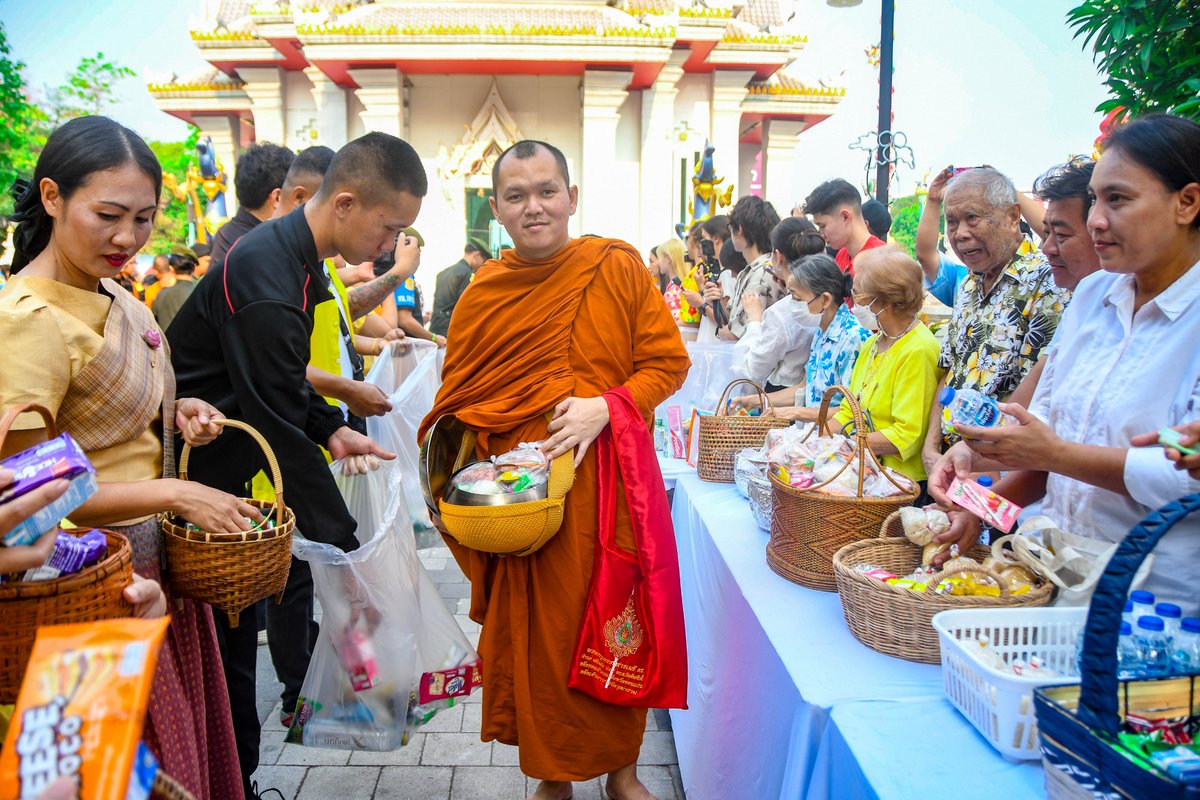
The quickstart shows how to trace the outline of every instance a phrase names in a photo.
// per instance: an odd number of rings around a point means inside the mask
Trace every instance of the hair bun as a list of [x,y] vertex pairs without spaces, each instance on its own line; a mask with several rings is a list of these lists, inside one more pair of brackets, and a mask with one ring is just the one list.
[[22,178],[16,178],[10,188],[10,194],[14,202],[15,212],[10,218],[15,221],[21,221],[26,218],[21,213],[22,209],[20,207],[33,186],[32,181]]

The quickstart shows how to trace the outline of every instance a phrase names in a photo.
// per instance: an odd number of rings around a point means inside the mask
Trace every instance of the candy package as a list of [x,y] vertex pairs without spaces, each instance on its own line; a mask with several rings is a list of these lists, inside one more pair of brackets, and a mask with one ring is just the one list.
[[521,443],[517,448],[501,455],[493,456],[490,461],[473,464],[464,468],[454,476],[454,485],[458,490],[473,494],[493,495],[514,494],[546,483],[549,476],[549,462],[539,448],[539,443]]
[[57,479],[65,479],[70,483],[66,493],[17,525],[3,536],[0,543],[7,546],[28,546],[59,524],[62,519],[96,493],[95,471],[80,446],[66,433],[1,461],[0,466],[14,472],[14,481],[0,492],[0,504],[6,503]]
[[137,756],[160,646],[170,621],[167,617],[156,619],[116,619],[82,624],[42,627],[38,633],[0,760],[0,798],[34,799],[58,777],[75,777],[79,783],[81,800],[108,800],[126,797],[132,771],[140,765]]
[[50,555],[42,565],[26,571],[21,579],[27,581],[50,580],[79,572],[104,558],[107,552],[107,538],[103,532],[96,530],[88,530],[75,535],[71,532],[60,531],[57,535],[55,545]]

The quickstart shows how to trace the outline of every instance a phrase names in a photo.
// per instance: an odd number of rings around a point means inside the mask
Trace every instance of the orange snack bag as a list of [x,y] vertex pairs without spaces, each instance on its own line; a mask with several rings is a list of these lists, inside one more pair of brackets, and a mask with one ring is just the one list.
[[160,646],[170,621],[167,617],[156,619],[117,619],[40,628],[0,758],[0,800],[35,798],[56,778],[75,776],[80,788],[80,800],[124,800],[137,747],[142,734]]

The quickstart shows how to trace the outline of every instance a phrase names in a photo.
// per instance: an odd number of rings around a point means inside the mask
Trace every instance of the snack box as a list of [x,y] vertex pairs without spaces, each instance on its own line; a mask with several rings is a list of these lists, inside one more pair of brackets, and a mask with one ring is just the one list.
[[22,546],[31,544],[96,493],[95,470],[82,450],[69,434],[64,433],[55,438],[1,461],[0,466],[15,472],[14,482],[0,492],[0,504],[7,503],[56,479],[65,478],[70,484],[66,494],[17,525],[2,538],[4,546]]

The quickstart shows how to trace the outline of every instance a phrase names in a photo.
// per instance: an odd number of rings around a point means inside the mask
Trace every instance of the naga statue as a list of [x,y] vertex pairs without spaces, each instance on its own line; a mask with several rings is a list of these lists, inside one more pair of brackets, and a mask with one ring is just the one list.
[[694,195],[689,202],[688,210],[691,215],[691,220],[687,225],[681,224],[676,226],[680,236],[684,236],[689,228],[697,222],[708,219],[723,208],[731,205],[734,186],[731,184],[720,190],[719,185],[724,182],[724,178],[716,176],[713,159],[715,147],[706,140],[702,156],[696,165],[692,179]]
[[[189,224],[194,220],[196,242],[207,242],[216,231],[228,218],[225,199],[225,192],[227,188],[227,175],[215,152],[211,138],[206,136],[197,141],[198,165],[190,165],[186,173],[188,185],[192,187],[191,191],[193,203],[189,211]],[[200,214],[199,203],[195,201],[197,187],[201,188],[206,199],[203,215]]]

